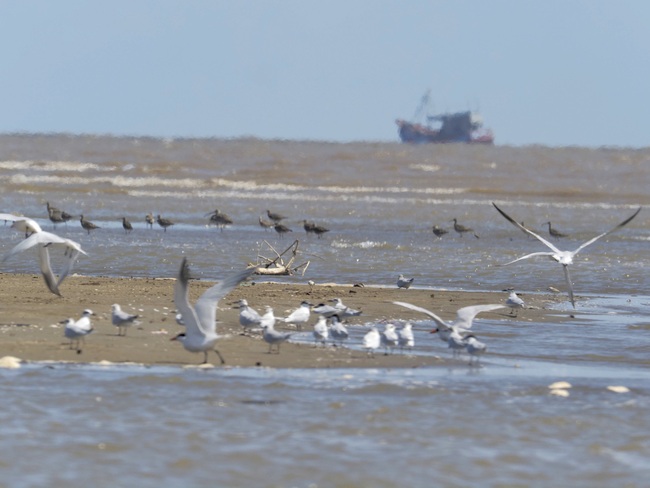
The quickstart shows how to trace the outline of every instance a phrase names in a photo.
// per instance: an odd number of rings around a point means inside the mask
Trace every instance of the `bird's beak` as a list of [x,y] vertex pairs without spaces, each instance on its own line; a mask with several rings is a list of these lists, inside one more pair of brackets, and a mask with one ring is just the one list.
[[429,332],[432,334],[438,333],[439,332],[437,328],[432,330]]

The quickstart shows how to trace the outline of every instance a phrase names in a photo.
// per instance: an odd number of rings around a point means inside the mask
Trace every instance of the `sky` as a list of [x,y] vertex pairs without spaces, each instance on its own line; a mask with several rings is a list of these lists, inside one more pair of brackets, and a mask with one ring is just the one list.
[[3,68],[0,80],[0,132],[111,134],[162,137],[215,137],[334,141],[398,141],[396,118],[412,119],[423,94],[430,89],[430,113],[478,110],[499,144],[513,145],[649,147],[650,143],[650,3],[646,0],[324,0],[245,1],[151,0],[0,0],[0,56]]

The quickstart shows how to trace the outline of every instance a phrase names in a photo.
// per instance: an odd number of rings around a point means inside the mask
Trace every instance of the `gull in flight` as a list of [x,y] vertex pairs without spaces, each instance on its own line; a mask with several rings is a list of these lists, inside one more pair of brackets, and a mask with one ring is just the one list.
[[188,298],[190,271],[186,258],[183,258],[174,288],[174,300],[177,309],[182,316],[185,327],[185,331],[172,338],[181,342],[186,350],[193,352],[204,352],[203,364],[207,364],[208,352],[213,349],[221,360],[221,364],[225,364],[225,361],[219,352],[214,347],[219,337],[216,332],[217,303],[241,282],[247,278],[254,272],[254,268],[249,268],[231,275],[221,281],[204,292],[192,307]]
[[393,303],[406,308],[423,313],[433,319],[437,327],[430,332],[434,333],[438,333],[441,340],[448,343],[451,334],[455,332],[460,334],[468,332],[471,329],[474,318],[480,313],[507,307],[505,305],[495,304],[477,305],[464,307],[457,310],[457,319],[453,322],[447,322],[443,320],[434,313],[421,307],[405,302],[394,301]]
[[25,233],[25,237],[37,232],[41,232],[42,229],[38,223],[31,218],[4,213],[0,213],[0,220],[4,220],[6,224],[6,222],[12,222],[11,228],[21,232]]
[[[3,256],[2,263],[6,262],[10,258],[16,254],[38,245],[39,255],[39,264],[42,275],[49,290],[56,295],[62,296],[58,288],[71,271],[80,253],[86,255],[86,252],[81,249],[79,243],[66,238],[62,238],[55,234],[46,231],[42,231],[36,222],[27,219],[25,220],[16,220],[12,226],[21,231],[28,231],[32,232],[28,237],[19,243]],[[55,277],[51,267],[49,251],[49,248],[62,248],[64,249],[64,263],[58,278]],[[0,219],[2,219],[2,214],[0,214]]]
[[118,328],[118,336],[126,336],[127,331],[127,327],[133,325],[139,315],[128,314],[122,310],[119,304],[112,304],[112,312],[111,316],[112,320],[112,324]]
[[567,284],[569,299],[574,309],[575,304],[572,284],[568,268],[573,262],[574,257],[583,249],[601,238],[610,234],[624,226],[637,216],[641,209],[640,206],[635,213],[609,231],[600,234],[585,242],[573,251],[563,251],[559,249],[553,244],[536,233],[517,222],[497,206],[494,202],[493,205],[501,215],[518,228],[537,239],[550,249],[550,251],[535,252],[526,255],[504,264],[504,266],[526,259],[537,256],[547,256],[551,259],[563,265],[564,275]]

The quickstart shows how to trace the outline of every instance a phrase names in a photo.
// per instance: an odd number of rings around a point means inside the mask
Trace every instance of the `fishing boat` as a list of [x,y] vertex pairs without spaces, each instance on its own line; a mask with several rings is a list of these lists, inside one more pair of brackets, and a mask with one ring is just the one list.
[[[483,120],[479,113],[468,111],[455,113],[448,113],[433,115],[425,115],[426,123],[410,122],[400,118],[396,120],[399,130],[399,136],[404,143],[455,143],[494,144],[494,136],[491,130],[483,128]],[[429,91],[423,97],[414,117],[415,120],[427,108],[429,100]]]

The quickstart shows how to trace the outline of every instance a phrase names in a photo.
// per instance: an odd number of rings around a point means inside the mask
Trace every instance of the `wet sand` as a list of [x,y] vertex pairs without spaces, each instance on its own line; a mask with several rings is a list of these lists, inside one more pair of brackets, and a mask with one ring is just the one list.
[[[25,361],[49,361],[133,363],[157,365],[196,365],[203,361],[203,354],[188,353],[180,343],[169,339],[183,330],[175,321],[175,307],[173,299],[174,279],[117,278],[70,276],[61,287],[62,297],[55,296],[47,290],[40,275],[14,274],[0,274],[0,357],[13,356]],[[242,335],[235,303],[242,297],[261,313],[266,305],[273,306],[276,316],[285,316],[303,300],[317,304],[339,296],[347,306],[363,310],[362,316],[350,319],[350,324],[360,324],[383,319],[402,319],[423,320],[425,316],[390,303],[396,300],[409,302],[432,310],[444,319],[453,320],[458,307],[477,304],[504,303],[507,293],[450,291],[367,287],[354,287],[350,285],[318,284],[313,286],[263,282],[263,278],[242,284],[218,304],[218,333],[226,336],[217,343],[217,348],[225,358],[226,366],[296,368],[349,367],[414,367],[443,364],[447,357],[417,356],[417,343],[413,356],[398,354],[386,356],[379,350],[372,358],[363,351],[337,347],[316,347],[312,345],[284,343],[279,354],[268,354],[268,345],[261,338]],[[81,353],[69,348],[61,321],[69,317],[77,319],[85,308],[91,308],[96,315],[93,319],[94,331],[87,337]],[[528,309],[519,311],[518,317],[507,320],[543,322],[563,320],[547,310],[551,303],[565,300],[564,295],[523,295]],[[126,337],[120,337],[111,322],[111,306],[118,302],[126,312],[140,314],[140,325],[129,328]],[[191,300],[195,300],[214,283],[195,280],[190,283]],[[482,318],[508,318],[510,311],[506,308],[482,314]],[[277,330],[293,330],[282,323],[276,323]],[[217,356],[211,353],[208,361],[218,365]]]

